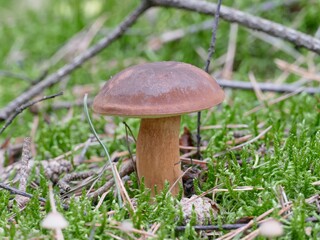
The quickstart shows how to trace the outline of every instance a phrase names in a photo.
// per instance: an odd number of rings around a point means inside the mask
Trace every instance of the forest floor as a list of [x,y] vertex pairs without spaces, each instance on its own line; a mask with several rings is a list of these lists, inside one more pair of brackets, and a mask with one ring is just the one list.
[[[135,155],[135,143],[132,136],[126,134],[125,121],[136,137],[139,129],[139,119],[100,116],[89,110],[95,129],[110,153],[112,160],[116,160],[125,185],[118,190],[129,194],[119,202],[112,187],[100,192],[94,192],[111,180],[111,172],[102,170],[108,160],[102,147],[94,138],[82,106],[85,93],[92,99],[107,80],[124,68],[141,63],[159,61],[177,61],[190,63],[200,68],[204,68],[210,42],[213,17],[190,11],[158,7],[145,12],[131,28],[103,51],[66,76],[59,82],[39,93],[38,97],[51,95],[63,91],[63,95],[38,103],[18,115],[0,136],[0,180],[2,188],[8,186],[33,195],[31,199],[19,197],[12,192],[0,188],[0,239],[38,239],[59,238],[59,234],[51,232],[42,225],[44,218],[56,207],[68,222],[68,226],[61,231],[65,239],[141,239],[146,238],[165,239],[197,239],[201,238],[240,239],[264,239],[259,228],[259,221],[272,218],[281,223],[284,233],[279,239],[319,239],[320,221],[320,94],[307,94],[306,87],[316,89],[319,85],[320,58],[316,53],[278,38],[220,19],[217,35],[216,48],[209,70],[215,78],[252,83],[254,89],[248,90],[224,88],[226,98],[222,104],[202,113],[201,129],[203,162],[194,161],[192,172],[185,175],[184,182],[193,182],[192,186],[180,186],[180,193],[176,198],[168,194],[169,186],[154,197],[150,197],[150,190],[139,184],[129,160],[131,151]],[[0,110],[27,89],[31,89],[48,76],[112,32],[125,17],[139,5],[139,1],[129,1],[69,0],[13,0],[0,2]],[[298,1],[238,1],[224,0],[224,5],[276,22],[312,36],[320,32],[319,2],[310,0]],[[184,229],[180,228],[185,224],[181,203],[183,187],[186,195],[203,195],[212,200],[212,213],[206,222],[199,224],[195,212]],[[197,125],[197,114],[182,115],[181,135],[185,127],[192,134],[182,136],[188,140],[184,146],[194,150]],[[262,92],[259,83],[272,83],[279,87],[288,84],[297,89],[290,93]],[[241,224],[239,230],[229,230],[224,224]],[[66,188],[56,182],[69,176]],[[191,167],[186,156],[182,164],[184,170]],[[197,225],[208,226],[209,230],[204,231]],[[49,200],[52,192],[55,201]],[[32,168],[28,171],[27,160]],[[66,173],[76,174],[73,178]],[[219,228],[213,230],[209,226]]]

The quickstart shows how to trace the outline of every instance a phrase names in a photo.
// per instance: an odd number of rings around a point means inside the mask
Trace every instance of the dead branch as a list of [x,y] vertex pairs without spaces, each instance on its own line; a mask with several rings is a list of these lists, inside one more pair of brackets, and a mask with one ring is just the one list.
[[68,184],[72,181],[77,180],[82,180],[87,178],[93,176],[96,172],[92,170],[88,170],[90,171],[80,172],[75,172],[68,174],[66,174],[63,178],[59,180],[57,185],[59,186],[60,190],[60,192],[64,192],[63,193],[67,192],[71,190],[70,184]]
[[[320,54],[320,40],[308,35],[274,22],[258,17],[252,15],[229,7],[222,6],[220,13],[221,18],[227,21],[239,23],[241,25],[251,29],[261,31],[273,36],[286,40],[292,43],[297,46],[302,47],[314,52]],[[166,7],[170,7],[194,11],[205,14],[210,15],[216,14],[217,4],[204,1],[190,0],[150,0],[151,3],[157,6]]]
[[[32,198],[33,196],[33,195],[17,189],[9,186],[3,183],[0,183],[0,188],[7,190],[11,192],[11,194],[15,194],[23,196],[28,198]],[[41,197],[38,197],[38,200],[45,203],[46,201],[46,199]]]
[[95,56],[107,47],[114,41],[123,35],[128,28],[131,27],[144,11],[149,8],[148,1],[142,1],[139,7],[134,10],[111,34],[101,39],[98,43],[82,53],[76,57],[69,63],[65,65],[53,73],[48,76],[43,80],[32,87],[10,102],[7,106],[0,110],[0,120],[4,120],[8,118],[11,113],[20,105],[28,101],[40,93],[45,89],[57,83],[76,69],[80,67],[84,63],[90,59]]
[[[219,20],[220,9],[222,4],[222,0],[218,0],[218,3],[216,7],[216,12],[214,21],[212,29],[212,35],[208,51],[208,55],[206,61],[205,67],[205,71],[209,74],[209,68],[211,61],[211,59],[215,51],[216,34],[218,26]],[[201,136],[200,130],[201,120],[201,112],[200,110],[197,114],[197,136],[196,134],[197,140],[197,154],[201,160],[201,158],[202,158],[200,150]]]
[[[199,225],[193,226],[194,230],[197,231],[214,231],[229,230],[233,230],[238,229],[245,226],[247,224],[243,223],[235,223],[237,224],[232,224],[214,225]],[[309,217],[305,219],[305,222],[320,222],[318,221],[320,220],[315,217]],[[178,226],[174,229],[177,231],[185,231],[187,228],[187,226]]]
[[266,134],[270,129],[271,131],[272,126],[270,126],[264,130],[255,137],[246,142],[243,143],[239,145],[237,145],[226,150],[215,154],[212,156],[215,158],[223,155],[229,152],[234,150],[238,150],[245,146],[250,144],[256,141]]
[[53,182],[54,184],[58,182],[61,174],[70,172],[72,168],[72,165],[70,161],[65,160],[61,159],[63,160],[47,161],[41,161],[40,163],[42,166],[44,170],[45,176]]
[[[225,224],[221,225],[202,225],[204,226],[199,225],[193,227],[195,231],[213,231],[228,230],[232,230],[240,228],[246,225],[247,224]],[[174,229],[177,231],[185,231],[187,227],[188,226],[178,226]]]
[[[300,87],[293,84],[284,84],[278,85],[280,84],[266,83],[257,83],[257,85],[261,91],[275,92],[282,93],[288,92],[288,93],[292,92],[296,92]],[[251,82],[238,81],[232,80],[233,81],[222,79],[217,80],[217,81],[221,87],[228,88],[236,89],[249,90],[253,90],[254,88]],[[320,92],[320,88],[315,88],[309,87],[305,88],[301,91],[312,95],[315,94],[319,94]]]
[[[105,192],[109,190],[114,184],[114,180],[112,177],[108,182],[94,192],[93,192],[89,194],[88,195],[89,198],[95,198],[101,195]],[[123,176],[128,175],[130,174],[134,171],[133,162],[129,160],[127,160],[123,162],[119,172],[120,177],[125,177]]]
[[[20,179],[19,190],[22,191],[26,192],[27,182],[30,170],[29,165],[29,161],[31,158],[31,139],[30,137],[26,137],[24,140],[22,153],[21,162],[21,167],[19,173],[19,181]],[[15,201],[16,199],[16,201],[20,207],[24,207],[29,200],[30,199],[20,195],[17,195]]]
[[287,62],[280,59],[276,59],[275,62],[280,69],[284,71],[286,71],[299,75],[300,77],[316,81],[320,82],[320,75],[316,73],[311,72],[294,64],[291,64]]
[[27,102],[18,107],[14,109],[15,112],[9,116],[6,122],[0,131],[0,136],[4,131],[13,121],[16,117],[26,109],[33,105],[42,101],[54,98],[63,94],[63,92],[61,92],[56,94],[48,96],[45,96],[39,99]]

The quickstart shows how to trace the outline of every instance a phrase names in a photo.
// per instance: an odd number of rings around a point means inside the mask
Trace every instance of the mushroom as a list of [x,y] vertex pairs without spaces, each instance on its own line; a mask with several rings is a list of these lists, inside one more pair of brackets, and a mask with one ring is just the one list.
[[[139,178],[144,177],[145,186],[153,190],[156,184],[159,191],[163,189],[166,179],[171,185],[178,179],[181,174],[181,170],[179,162],[179,141],[180,123],[181,115],[188,113],[195,112],[210,108],[222,102],[224,98],[224,92],[213,78],[204,71],[192,65],[184,63],[171,61],[167,62],[160,62],[148,63],[130,67],[117,74],[105,84],[99,93],[95,98],[93,104],[93,110],[97,113],[107,115],[142,118],[138,135],[136,148],[137,164],[137,169]],[[179,188],[177,184],[172,190],[172,194],[175,195],[179,192]]]

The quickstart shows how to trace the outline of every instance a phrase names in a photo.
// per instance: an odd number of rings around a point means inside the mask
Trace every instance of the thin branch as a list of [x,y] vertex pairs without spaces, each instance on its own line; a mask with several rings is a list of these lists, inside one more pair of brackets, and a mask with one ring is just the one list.
[[61,92],[56,94],[48,96],[45,96],[39,99],[31,101],[21,105],[21,106],[16,108],[14,113],[8,117],[7,121],[6,122],[0,131],[0,135],[4,132],[7,127],[11,124],[16,117],[26,109],[33,105],[42,101],[54,98],[63,94],[63,92]]
[[[297,46],[305,48],[316,53],[320,54],[320,39],[315,38],[311,36],[293,29],[289,28],[277,23],[258,17],[252,15],[229,7],[222,6],[220,13],[221,18],[227,21],[231,22],[235,22],[245,27],[267,33],[267,34],[283,39],[292,43]],[[197,12],[209,15],[216,14],[217,4],[211,3],[205,1],[189,0],[151,0],[152,3],[158,6],[178,8]]]
[[[214,231],[229,230],[233,230],[241,228],[245,226],[246,224],[244,223],[242,224],[232,224],[214,225],[199,225],[193,226],[194,230],[197,231]],[[320,220],[315,217],[309,217],[307,218],[306,218],[305,222],[320,222],[318,221]],[[187,227],[188,226],[178,226],[174,229],[177,231],[185,231]]]
[[266,106],[270,107],[270,106],[280,102],[298,94],[302,92],[304,88],[305,87],[300,87],[294,92],[289,93],[281,96],[275,99],[270,100],[267,102],[252,109],[244,113],[244,116],[247,116],[260,110],[265,108]]
[[[9,186],[3,183],[0,183],[0,188],[10,191],[12,195],[13,194],[20,195],[25,197],[32,198],[33,198],[33,195],[29,193],[27,193],[23,191],[21,191],[15,188]],[[45,203],[46,201],[46,199],[41,197],[38,197],[38,200],[41,202]]]
[[[246,225],[247,224],[225,224],[221,225],[203,225],[205,226],[198,225],[193,227],[195,231],[215,231],[228,230],[232,230],[240,228]],[[185,231],[187,227],[188,226],[178,226],[174,229],[177,231]]]
[[[129,139],[128,132],[129,131],[135,142],[136,144],[136,139],[132,132],[131,128],[129,127],[125,121],[123,121],[124,126],[125,125],[126,141],[127,147],[129,154],[129,158],[131,159],[134,169],[134,171],[137,175],[138,176],[138,174],[135,164],[133,157],[133,155],[131,151]],[[140,182],[139,177],[137,178],[138,180],[138,185],[140,185]]]
[[259,100],[260,104],[263,104],[266,99],[266,98],[263,94],[257,83],[257,81],[254,74],[252,73],[254,72],[249,72],[249,79],[252,84],[254,91],[258,100]]
[[272,126],[270,126],[264,130],[255,137],[248,141],[239,145],[237,145],[224,151],[214,154],[213,157],[218,157],[223,155],[231,151],[240,149],[245,146],[250,144],[256,141],[266,134],[270,129],[271,131]]
[[[280,84],[266,83],[257,83],[257,85],[261,91],[269,92],[288,93],[295,92],[301,87],[298,87],[293,84],[284,84],[278,85]],[[239,81],[233,80],[232,81],[223,79],[222,79],[217,80],[217,81],[221,87],[228,88],[246,90],[253,90],[254,88],[252,83],[250,82]],[[302,92],[304,92],[312,95],[315,94],[319,94],[320,92],[320,88],[314,88],[310,87],[308,88],[304,88]]]
[[[26,191],[27,186],[27,182],[29,175],[30,171],[29,164],[30,159],[32,158],[31,153],[31,139],[30,137],[26,137],[24,140],[22,153],[21,162],[21,167],[19,173],[19,190],[22,191]],[[16,197],[16,201],[20,207],[24,207],[27,203],[30,200],[27,198],[19,195],[17,196]]]
[[217,4],[215,13],[215,18],[212,31],[212,36],[209,49],[208,56],[206,63],[205,70],[208,74],[209,71],[209,68],[211,60],[212,57],[215,51],[216,35],[218,25],[219,21],[220,11],[222,0],[218,0],[218,4]]
[[131,129],[128,124],[124,121],[123,122],[123,123],[125,126],[128,131],[129,129],[130,134],[132,137],[135,143],[137,142],[137,141]]
[[0,110],[0,119],[4,120],[8,118],[11,112],[12,112],[20,105],[28,101],[40,93],[45,89],[59,82],[66,76],[78,68],[84,63],[90,59],[95,56],[107,47],[114,41],[123,35],[128,28],[131,27],[144,11],[150,7],[147,1],[142,1],[141,5],[134,10],[110,35],[103,38],[96,44],[76,57],[69,63],[58,69],[55,73],[51,74],[43,80],[26,91],[19,96],[8,104],[7,106]]
[[[217,4],[215,17],[212,30],[212,35],[209,49],[208,50],[208,56],[206,61],[205,70],[208,74],[209,72],[209,68],[211,60],[212,57],[215,51],[216,35],[217,30],[219,21],[219,15],[222,2],[222,0],[218,0],[218,4]],[[199,111],[197,115],[197,154],[201,160],[202,157],[200,151],[201,133],[200,134],[201,116],[201,111]]]
[[234,23],[230,25],[230,29],[229,38],[228,48],[224,65],[223,69],[221,74],[222,78],[229,79],[231,79],[233,74],[233,69],[235,58],[236,51],[237,45],[238,25],[239,24]]
[[313,73],[309,71],[294,64],[291,64],[287,62],[280,59],[276,59],[275,62],[280,69],[284,71],[288,71],[295,74],[300,76],[301,77],[312,80],[320,82],[320,75],[316,73]]
[[[95,191],[88,194],[87,196],[90,198],[95,198],[101,195],[105,192],[109,190],[114,184],[114,179],[111,178],[111,179],[102,186]],[[132,173],[134,171],[134,167],[133,166],[132,161],[126,160],[128,161],[123,161],[123,162],[120,168],[119,174],[121,178]]]

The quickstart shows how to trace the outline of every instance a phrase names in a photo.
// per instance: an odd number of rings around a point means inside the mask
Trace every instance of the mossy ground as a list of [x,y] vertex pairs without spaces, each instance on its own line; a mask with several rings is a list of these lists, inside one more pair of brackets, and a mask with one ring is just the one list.
[[[217,185],[230,191],[215,194],[215,200],[220,208],[220,213],[214,224],[232,223],[242,217],[259,215],[279,204],[278,195],[280,185],[284,189],[288,199],[294,203],[292,218],[285,222],[285,235],[280,239],[306,239],[319,237],[320,223],[304,222],[307,217],[319,217],[319,209],[314,205],[305,204],[305,199],[319,192],[319,187],[311,184],[320,179],[320,96],[311,96],[303,93],[249,115],[243,114],[259,104],[254,93],[237,90],[227,91],[227,100],[213,112],[203,112],[204,125],[220,124],[224,128],[202,131],[202,139],[209,143],[203,157],[211,158],[206,179],[195,189],[198,194]],[[103,28],[93,39],[94,43],[116,26],[140,2],[134,1],[92,1],[73,0],[31,1],[12,0],[0,2],[0,69],[24,75],[31,79],[37,78],[42,73],[41,64],[47,60],[74,35],[91,24],[102,15],[106,18]],[[188,62],[200,67],[204,66],[205,60],[199,55],[199,51],[206,51],[209,45],[211,30],[201,31],[165,45],[158,51],[151,50],[147,45],[149,39],[166,31],[181,28],[210,19],[210,17],[194,13],[171,9],[159,9],[153,22],[145,16],[141,17],[128,33],[70,75],[65,87],[64,95],[54,100],[71,101],[75,99],[72,88],[77,85],[91,84],[98,91],[99,84],[123,68],[144,61],[157,61],[170,60]],[[66,239],[88,239],[91,233],[96,240],[110,238],[111,233],[126,239],[132,238],[122,231],[112,228],[112,221],[131,220],[136,228],[149,229],[152,224],[157,222],[161,224],[157,234],[160,239],[198,239],[197,233],[189,226],[185,232],[175,232],[175,227],[181,223],[181,210],[176,207],[177,200],[166,196],[165,192],[156,197],[154,204],[150,204],[150,193],[142,187],[137,188],[134,173],[131,177],[133,184],[128,187],[129,196],[137,198],[138,208],[134,213],[118,205],[112,193],[108,194],[100,208],[94,211],[95,205],[83,195],[79,200],[72,199],[69,210],[64,211],[58,202],[58,208],[71,224],[63,232]],[[75,108],[72,117],[66,122],[62,122],[68,110],[46,111],[40,112],[39,125],[36,133],[37,159],[46,159],[60,155],[86,140],[91,135],[89,126],[85,120],[82,108]],[[274,81],[281,73],[273,60],[277,58],[294,63],[295,57],[253,36],[242,26],[238,32],[233,79],[248,81],[248,72],[253,72],[259,81]],[[50,208],[48,203],[43,210],[36,199],[32,199],[22,212],[15,204],[9,209],[10,193],[0,190],[0,238],[16,239],[47,238],[53,235],[39,225]],[[236,2],[225,0],[225,4],[292,27],[311,35],[316,33],[320,19],[318,1],[303,1],[289,6],[279,6],[269,11],[257,11],[264,1],[246,1]],[[227,124],[247,124],[246,134],[259,135],[258,124],[263,123],[265,128],[272,126],[271,130],[262,138],[238,151],[233,151],[213,159],[213,154],[229,148],[226,142],[234,139],[233,134],[236,130],[227,128]],[[28,87],[29,81],[0,75],[0,108]],[[20,115],[1,137],[2,141],[8,136],[14,144],[15,138],[29,136],[34,115],[27,111]],[[230,24],[221,20],[217,36],[215,60],[227,52]],[[105,139],[110,152],[126,150],[124,138],[110,137]],[[36,190],[28,186],[27,191],[38,196],[48,197],[48,181],[40,175],[40,187]],[[318,70],[320,62],[319,57],[285,43],[293,50],[310,59]],[[195,115],[183,116],[182,124],[195,132],[197,120]],[[125,136],[125,128],[120,118],[115,118],[115,136]],[[105,155],[99,146],[88,149],[86,158]],[[105,119],[95,118],[94,123],[98,132],[104,132]],[[239,192],[231,190],[239,186],[261,187],[265,189]],[[135,135],[139,125],[138,119],[126,119]],[[56,93],[64,87],[62,83],[44,91],[48,94]],[[63,59],[49,68],[50,73],[66,63],[68,59]],[[294,82],[300,78],[290,74],[286,82]],[[311,235],[307,236],[305,230],[307,226],[312,227]],[[42,103],[43,109],[51,105],[53,101]],[[214,73],[221,71],[222,65],[213,68]],[[111,219],[106,213],[112,210],[116,211]],[[262,145],[266,148],[265,154],[258,153]],[[48,113],[52,121],[49,125],[45,120]],[[33,7],[36,1],[42,3],[40,8]],[[31,174],[29,181],[39,177]],[[309,67],[306,60],[301,66]],[[87,169],[82,164],[78,169]],[[242,160],[241,166],[237,160]],[[277,219],[276,211],[273,215]]]

